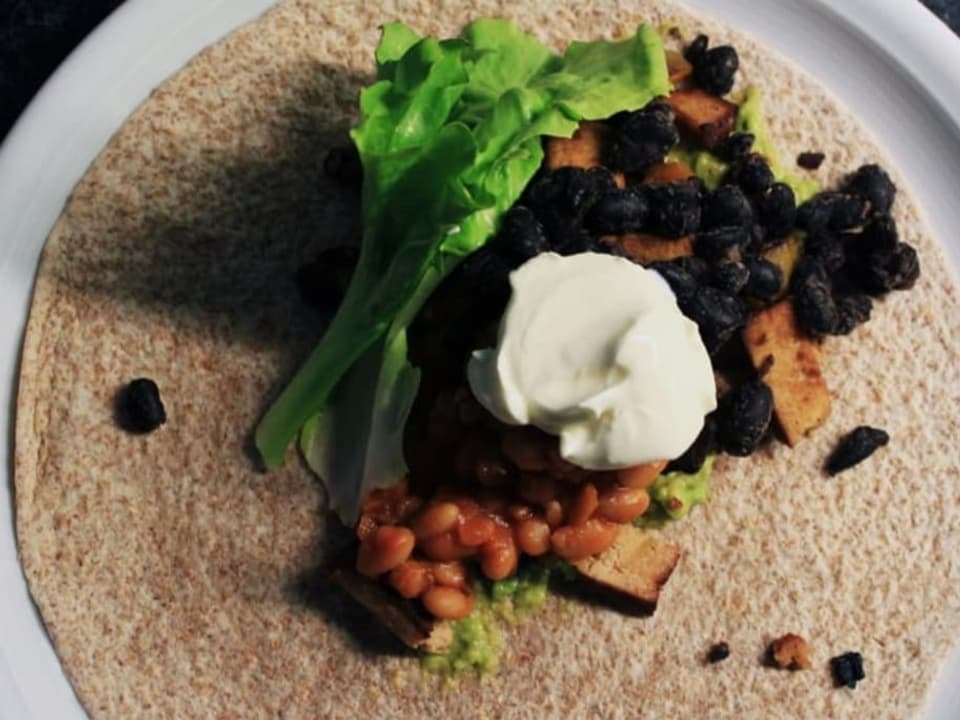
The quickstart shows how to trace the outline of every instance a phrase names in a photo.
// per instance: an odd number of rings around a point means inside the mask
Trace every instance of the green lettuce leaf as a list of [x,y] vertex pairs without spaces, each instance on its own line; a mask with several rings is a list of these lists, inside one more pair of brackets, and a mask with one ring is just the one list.
[[469,24],[456,39],[421,38],[402,23],[386,23],[376,55],[378,80],[360,93],[360,123],[351,133],[364,167],[363,203],[364,231],[359,262],[341,307],[319,344],[258,425],[256,444],[268,468],[280,464],[292,439],[303,429],[300,443],[309,463],[327,483],[332,508],[348,522],[354,519],[360,498],[371,488],[391,484],[403,474],[402,431],[419,379],[406,358],[406,329],[430,293],[463,257],[482,246],[497,230],[501,217],[516,201],[543,161],[542,136],[570,137],[581,120],[605,118],[624,110],[636,109],[670,90],[663,49],[656,31],[641,25],[634,36],[618,42],[573,43],[562,58],[506,20],[482,19]]

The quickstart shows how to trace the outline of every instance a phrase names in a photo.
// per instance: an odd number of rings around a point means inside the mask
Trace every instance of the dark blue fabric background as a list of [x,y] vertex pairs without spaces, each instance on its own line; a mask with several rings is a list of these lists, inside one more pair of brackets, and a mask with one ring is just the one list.
[[[123,0],[0,0],[0,139],[2,139],[37,90],[68,54],[98,23],[120,4]],[[948,23],[956,32],[960,33],[960,0],[924,0],[922,1]]]

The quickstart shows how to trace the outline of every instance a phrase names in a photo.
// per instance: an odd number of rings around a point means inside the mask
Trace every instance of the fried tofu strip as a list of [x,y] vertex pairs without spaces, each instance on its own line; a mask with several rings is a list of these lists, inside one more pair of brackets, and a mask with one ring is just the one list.
[[[601,122],[586,121],[581,123],[571,138],[549,137],[546,142],[545,161],[548,169],[553,170],[562,167],[570,167],[591,168],[603,165],[603,149],[609,129]],[[619,188],[626,185],[623,173],[613,173],[614,179]]]
[[399,639],[410,648],[437,654],[446,653],[453,641],[452,623],[434,618],[412,601],[406,600],[390,589],[375,580],[365,577],[353,570],[351,562],[341,562],[331,569],[329,575],[331,580],[339,586],[358,603],[365,608]]
[[655,609],[661,589],[668,580],[680,558],[680,548],[662,539],[658,533],[643,530],[626,524],[620,530],[614,545],[600,555],[571,563],[582,576],[606,591],[618,595],[641,610],[648,611]]
[[831,403],[830,393],[821,370],[821,349],[818,343],[802,334],[797,325],[791,302],[788,298],[754,315],[748,322],[743,332],[743,340],[755,368],[767,370],[763,378],[772,391],[776,418],[789,445],[794,446],[809,432],[823,423],[829,415]]
[[[663,540],[656,533],[625,525],[619,530],[615,544],[600,555],[572,563],[583,579],[589,582],[592,590],[608,595],[626,610],[648,612],[655,609],[661,588],[668,580],[680,556],[679,548]],[[330,579],[367,610],[409,648],[437,654],[448,652],[453,640],[453,623],[432,618],[414,602],[404,599],[383,584],[359,574],[352,567],[353,553],[346,553],[329,571]]]
[[601,241],[618,246],[625,256],[644,266],[656,261],[664,261],[693,255],[693,237],[689,236],[676,239],[663,238],[658,236],[636,233],[630,233],[620,236],[603,236]]
[[714,147],[727,137],[733,129],[738,107],[734,104],[699,89],[676,90],[667,97],[667,101],[674,110],[679,125],[697,137],[700,143],[707,148]]

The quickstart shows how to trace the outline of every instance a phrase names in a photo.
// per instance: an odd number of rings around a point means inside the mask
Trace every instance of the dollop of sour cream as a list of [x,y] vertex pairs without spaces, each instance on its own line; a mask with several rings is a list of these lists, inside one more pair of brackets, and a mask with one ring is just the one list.
[[692,444],[703,426],[704,416],[716,407],[716,388],[711,363],[695,324],[680,312],[675,296],[659,274],[619,257],[594,253],[565,256],[544,252],[511,273],[512,296],[500,324],[497,348],[474,351],[467,368],[468,382],[477,399],[502,422],[518,425],[531,424],[559,437],[561,457],[586,469],[613,469],[678,457]]

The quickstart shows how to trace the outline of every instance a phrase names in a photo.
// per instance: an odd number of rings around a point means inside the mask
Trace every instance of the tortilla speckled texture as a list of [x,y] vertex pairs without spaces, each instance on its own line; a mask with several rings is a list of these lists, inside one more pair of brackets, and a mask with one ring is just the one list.
[[[828,160],[816,175],[828,182],[880,154],[862,130],[816,83],[743,37],[690,17],[670,2],[583,0],[558,3],[432,2],[372,5],[293,0],[213,46],[155,92],[116,135],[76,188],[48,243],[41,264],[24,351],[16,443],[17,528],[22,560],[34,596],[77,694],[93,718],[603,717],[608,718],[908,718],[919,713],[940,661],[960,634],[960,458],[956,443],[960,364],[956,348],[960,310],[944,259],[905,193],[896,205],[903,236],[919,248],[924,273],[916,289],[878,302],[872,322],[849,337],[828,340],[826,374],[837,397],[829,423],[793,451],[775,443],[750,459],[718,462],[712,502],[669,530],[685,553],[652,619],[560,603],[514,631],[500,673],[481,683],[468,678],[452,688],[430,677],[367,617],[314,577],[326,535],[322,492],[292,450],[283,469],[264,476],[251,459],[249,435],[262,411],[316,340],[324,320],[301,305],[292,279],[296,268],[321,247],[357,236],[357,210],[348,193],[323,178],[321,159],[354,119],[356,92],[369,79],[379,23],[400,17],[422,32],[452,35],[473,15],[510,15],[560,49],[572,38],[609,37],[669,16],[738,45],[744,77],[772,89],[771,124],[786,159],[803,150],[825,150]],[[112,423],[113,396],[122,383],[142,375],[158,380],[170,421],[148,437],[123,434]],[[831,480],[818,469],[839,435],[862,422],[886,427],[893,441],[867,462]],[[812,643],[814,670],[792,673],[765,668],[760,659],[769,640],[791,630]],[[854,692],[832,689],[827,658],[850,649],[863,652],[868,679]],[[703,666],[703,654],[717,640],[728,640],[733,655],[718,666]]]

